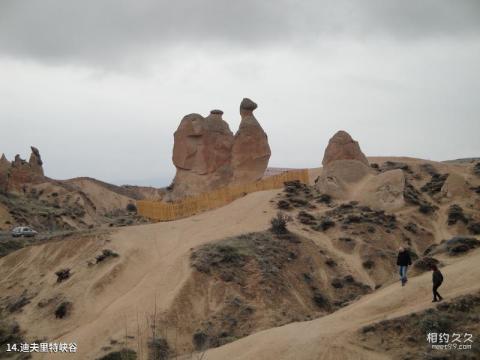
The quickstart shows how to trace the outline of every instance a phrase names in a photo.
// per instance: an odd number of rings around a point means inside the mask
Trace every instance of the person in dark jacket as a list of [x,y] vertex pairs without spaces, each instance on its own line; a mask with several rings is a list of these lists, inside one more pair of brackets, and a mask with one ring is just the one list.
[[410,254],[408,250],[402,247],[400,247],[397,259],[397,264],[399,267],[400,279],[403,287],[406,283],[408,281],[407,277],[407,273],[408,267],[412,264]]
[[443,300],[442,296],[438,293],[438,289],[441,285],[443,281],[443,276],[436,265],[432,264],[431,267],[432,271],[433,271],[432,275],[433,289],[432,288],[433,296],[433,300],[432,302],[442,301]]

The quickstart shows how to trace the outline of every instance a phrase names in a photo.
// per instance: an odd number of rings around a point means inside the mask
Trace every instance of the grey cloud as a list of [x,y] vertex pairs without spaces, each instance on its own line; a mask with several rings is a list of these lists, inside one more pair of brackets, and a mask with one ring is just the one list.
[[255,47],[317,40],[325,35],[340,35],[349,37],[382,36],[403,39],[418,39],[435,36],[478,35],[480,31],[480,0],[433,0],[403,1],[391,0],[343,1],[244,0],[240,1],[212,0],[168,1],[156,0],[93,0],[75,1],[53,0],[1,0],[0,5],[0,55],[6,56],[33,58],[42,61],[104,64],[119,61],[124,57],[151,51],[161,51],[173,46],[186,44],[205,45],[216,43],[234,47]]

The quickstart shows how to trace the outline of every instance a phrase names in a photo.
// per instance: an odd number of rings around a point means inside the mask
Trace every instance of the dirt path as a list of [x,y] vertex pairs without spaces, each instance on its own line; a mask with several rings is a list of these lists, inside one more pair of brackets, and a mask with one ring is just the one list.
[[[93,359],[99,356],[98,350],[110,344],[110,339],[123,340],[126,332],[136,336],[140,326],[140,337],[145,339],[150,331],[147,322],[147,317],[154,312],[156,304],[158,314],[168,308],[190,274],[189,259],[190,249],[205,243],[250,231],[261,231],[267,229],[276,211],[269,202],[279,191],[274,190],[250,194],[222,208],[178,221],[121,228],[104,241],[89,240],[65,241],[34,246],[20,250],[0,260],[0,272],[4,275],[0,281],[0,288],[16,291],[10,284],[23,284],[28,281],[39,284],[34,300],[35,304],[42,300],[50,299],[60,294],[73,303],[73,313],[67,320],[56,320],[52,312],[33,306],[26,307],[18,317],[21,327],[27,329],[29,338],[47,338],[52,342],[77,342],[79,354],[56,354],[55,359],[69,358]],[[111,249],[119,254],[118,258],[98,265],[86,266],[88,261],[105,248]],[[73,277],[65,283],[56,284],[54,272],[63,267],[72,267]],[[131,340],[129,346],[137,349],[137,340]],[[33,275],[29,269],[37,269]],[[46,355],[34,358],[50,358]]]
[[357,274],[362,282],[368,285],[372,288],[375,288],[375,283],[362,265],[361,259],[358,254],[358,250],[352,253],[349,253],[342,251],[333,245],[331,238],[321,233],[317,233],[313,234],[309,231],[305,231],[299,224],[295,224],[291,227],[293,231],[311,240],[321,248],[325,248],[337,257],[343,260],[344,264],[349,267],[351,272]]
[[[302,360],[321,359],[325,360],[336,359],[389,359],[385,354],[378,354],[363,348],[357,344],[351,342],[352,334],[361,327],[367,324],[404,315],[413,312],[417,312],[432,306],[431,299],[431,273],[426,273],[420,276],[411,278],[407,286],[402,288],[399,284],[394,284],[364,297],[355,303],[323,318],[307,322],[294,323],[281,327],[263,331],[219,348],[210,350],[205,359],[212,360],[220,360],[227,359],[236,360],[257,359],[268,360],[291,359]],[[480,249],[468,256],[458,260],[443,269],[446,280],[441,292],[445,297],[450,298],[480,290],[480,268],[477,264],[480,260]]]

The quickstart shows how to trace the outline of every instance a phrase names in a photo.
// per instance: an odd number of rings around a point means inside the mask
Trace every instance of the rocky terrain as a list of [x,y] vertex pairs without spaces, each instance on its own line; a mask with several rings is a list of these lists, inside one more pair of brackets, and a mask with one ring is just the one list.
[[168,202],[210,191],[230,184],[251,182],[263,178],[271,154],[267,136],[253,114],[258,105],[251,100],[246,98],[240,104],[241,123],[235,136],[231,131],[227,122],[222,119],[223,112],[219,110],[212,110],[209,116],[205,118],[198,114],[190,114],[184,117],[174,135],[173,162],[177,170],[175,178],[169,188],[165,198]]
[[[283,189],[252,193],[224,207],[181,220],[152,224],[136,224],[141,220],[130,218],[132,226],[114,227],[109,223],[118,224],[115,213],[142,197],[170,198],[262,176],[268,163],[269,149],[252,113],[256,105],[247,99],[241,104],[242,124],[235,137],[216,109],[206,119],[196,115],[185,116],[177,132],[174,159],[178,170],[173,187],[166,191],[129,187],[117,187],[84,177],[60,182],[45,178],[40,172],[38,150],[29,169],[37,175],[21,175],[27,182],[4,195],[9,219],[34,221],[48,229],[67,225],[85,230],[14,251],[0,259],[0,306],[4,338],[78,342],[80,359],[136,358],[140,359],[197,358],[220,359],[369,359],[402,358],[405,345],[410,348],[404,353],[412,359],[440,355],[424,348],[428,345],[420,339],[431,316],[451,319],[449,327],[478,332],[473,314],[478,306],[480,201],[480,176],[478,163],[445,163],[409,158],[367,157],[348,133],[341,131],[333,136],[324,154],[323,168],[310,169],[311,183],[287,182]],[[406,288],[399,286],[396,261],[398,246],[408,247],[414,261]],[[442,306],[432,308],[430,264],[438,264],[446,278],[440,292],[448,301]],[[59,213],[52,224],[39,215],[41,206],[56,209]],[[462,322],[453,320],[466,301]],[[258,148],[249,146],[247,139],[260,144]],[[58,358],[74,356],[58,354]]]
[[[58,236],[62,237],[71,232],[84,231],[106,227],[112,227],[129,225],[148,222],[136,215],[135,200],[147,198],[157,199],[163,196],[164,191],[159,189],[131,186],[117,186],[90,178],[78,178],[67,180],[54,180],[44,175],[43,164],[38,148],[32,147],[32,152],[28,162],[22,159],[17,155],[14,161],[9,162],[3,154],[0,159],[0,257],[13,250],[36,241],[43,241]],[[35,239],[11,239],[8,231],[17,226],[30,226],[40,233]]]
[[[386,353],[393,359],[436,359],[441,358],[437,351],[433,350],[431,344],[425,341],[425,334],[436,333],[438,342],[440,334],[448,334],[450,346],[460,347],[466,339],[465,334],[477,335],[480,329],[478,315],[480,311],[480,292],[469,295],[463,295],[439,304],[432,308],[389,320],[385,320],[369,325],[364,326],[358,333],[359,340],[366,348],[380,350]],[[480,355],[480,344],[473,340],[471,349],[447,351],[446,359],[478,359]],[[453,337],[454,332],[458,336]]]

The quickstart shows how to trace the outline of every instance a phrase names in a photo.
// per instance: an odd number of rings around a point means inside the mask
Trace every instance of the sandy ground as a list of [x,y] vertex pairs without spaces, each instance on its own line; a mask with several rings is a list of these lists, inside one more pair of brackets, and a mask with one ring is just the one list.
[[[190,275],[189,254],[191,248],[213,240],[244,233],[246,229],[250,231],[265,230],[275,212],[268,201],[277,194],[278,190],[253,193],[223,208],[178,221],[123,228],[106,240],[84,240],[54,243],[26,248],[0,259],[0,273],[5,275],[0,281],[0,288],[7,288],[17,283],[36,282],[42,286],[34,301],[51,298],[61,293],[74,303],[74,310],[71,317],[64,321],[56,320],[51,314],[44,314],[34,306],[26,308],[18,318],[22,328],[27,329],[30,338],[48,336],[50,342],[78,342],[79,355],[64,355],[65,358],[94,359],[100,348],[109,345],[110,339],[123,340],[126,332],[137,337],[129,346],[136,348],[139,332],[141,342],[149,333],[146,318],[155,311],[155,303],[159,313],[167,308]],[[85,263],[106,246],[121,256],[104,264],[88,267]],[[72,267],[73,277],[67,282],[56,285],[54,271],[64,267]],[[30,269],[37,269],[33,275]],[[63,358],[59,353],[55,358]],[[38,358],[51,358],[47,355]]]
[[[100,355],[100,348],[110,345],[110,340],[122,341],[127,336],[127,346],[136,350],[138,342],[144,343],[149,334],[147,319],[156,309],[159,313],[169,308],[173,300],[190,276],[189,257],[191,248],[226,237],[266,229],[276,210],[270,202],[281,190],[274,190],[250,194],[222,208],[177,221],[129,227],[115,230],[112,234],[89,239],[80,239],[29,247],[16,252],[0,260],[0,288],[3,294],[14,295],[26,290],[34,295],[32,302],[17,318],[22,328],[27,330],[28,338],[48,337],[49,342],[77,342],[79,354],[55,355],[55,359],[94,359]],[[205,359],[381,359],[386,357],[364,349],[352,339],[353,331],[366,324],[430,307],[430,273],[411,279],[404,289],[397,283],[374,292],[351,305],[325,317],[312,321],[293,324],[260,332],[216,349],[209,350]],[[450,297],[478,290],[480,274],[480,250],[464,258],[460,258],[443,269],[447,279],[441,293]],[[72,315],[64,320],[56,320],[51,307],[39,308],[35,305],[40,301],[60,297],[72,301],[74,305]],[[86,265],[104,248],[114,249],[120,256],[107,262],[91,266]],[[321,241],[331,250],[343,258],[350,257],[350,265],[359,272],[363,271],[359,260],[347,254],[342,254],[332,246],[329,239],[319,236],[317,241]],[[72,279],[57,285],[54,272],[65,267],[72,268]],[[449,235],[444,226],[439,226],[435,235],[437,241]],[[98,196],[100,203],[102,195],[99,189],[89,188],[92,196]],[[322,172],[320,168],[311,171],[312,182]],[[388,158],[397,161],[426,162],[407,158]],[[452,170],[454,165],[434,164],[439,167]],[[384,162],[387,158],[370,158],[372,162]],[[119,206],[125,205],[125,199],[119,198]],[[139,352],[139,359],[146,359],[146,354]],[[464,167],[458,166],[458,173],[465,172]],[[33,357],[51,359],[52,355]],[[433,220],[445,224],[445,218]],[[136,339],[129,339],[127,335],[133,335]],[[369,282],[366,273],[363,281]]]
[[82,178],[75,179],[69,180],[69,183],[78,186],[90,199],[94,203],[98,212],[106,213],[118,209],[125,209],[128,203],[132,202],[132,199],[126,196],[116,193],[97,183],[88,179]]
[[[260,359],[264,360],[295,359],[353,359],[388,359],[389,357],[383,354],[364,349],[353,341],[353,333],[362,326],[385,319],[389,319],[425,309],[432,306],[431,299],[431,272],[411,279],[404,288],[398,282],[364,297],[355,303],[323,318],[307,322],[294,323],[281,327],[263,331],[216,349],[209,350],[205,358],[209,360],[229,359],[233,360]],[[480,249],[442,269],[446,280],[440,291],[446,299],[480,290],[480,269],[478,265],[480,261]]]

